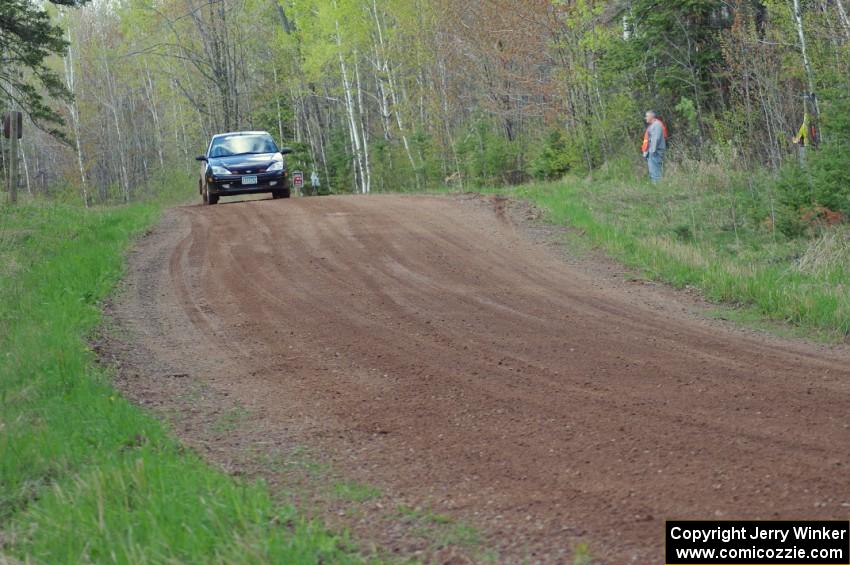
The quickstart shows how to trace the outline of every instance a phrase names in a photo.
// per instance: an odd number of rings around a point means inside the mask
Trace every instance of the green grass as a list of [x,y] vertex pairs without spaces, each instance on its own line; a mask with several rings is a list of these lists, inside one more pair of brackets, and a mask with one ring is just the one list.
[[768,180],[760,179],[758,185],[707,165],[703,171],[673,171],[664,182],[653,186],[628,170],[597,175],[595,179],[569,179],[559,182],[523,186],[499,191],[534,203],[547,211],[547,221],[573,227],[587,240],[643,276],[681,287],[690,286],[700,289],[707,299],[738,310],[737,320],[756,319],[789,324],[797,330],[790,333],[828,341],[845,341],[850,333],[850,273],[846,259],[850,254],[850,228],[834,227],[811,239],[785,237],[769,223],[773,195]]
[[266,470],[273,473],[293,473],[302,474],[317,480],[324,480],[332,473],[330,466],[319,461],[309,448],[301,444],[284,451],[277,449],[265,450],[257,454],[257,458],[263,465]]
[[235,407],[227,411],[216,420],[212,426],[212,430],[217,433],[224,433],[234,431],[249,417],[249,412],[241,407]]
[[334,485],[334,492],[335,496],[341,499],[356,502],[364,502],[382,497],[382,492],[376,487],[355,482],[339,482]]
[[573,561],[573,565],[592,565],[592,556],[590,552],[588,544],[584,543],[580,543],[575,546],[574,550]]
[[406,506],[400,506],[397,510],[402,521],[414,525],[413,532],[431,541],[434,548],[438,549],[450,546],[476,547],[482,544],[482,536],[478,530],[462,522],[456,521],[450,517],[424,509],[413,508]]
[[[360,561],[346,537],[331,535],[318,524],[300,517],[294,508],[275,503],[263,483],[241,482],[212,469],[193,453],[185,450],[160,422],[128,403],[111,387],[109,371],[96,365],[85,339],[101,323],[100,304],[122,276],[125,252],[134,237],[156,222],[162,206],[156,202],[89,210],[74,206],[34,202],[14,208],[0,207],[0,441],[0,536],[3,555],[13,560],[50,563],[93,562],[141,563],[184,562],[205,563],[262,562],[295,563]],[[239,425],[236,417],[221,423],[225,426]]]

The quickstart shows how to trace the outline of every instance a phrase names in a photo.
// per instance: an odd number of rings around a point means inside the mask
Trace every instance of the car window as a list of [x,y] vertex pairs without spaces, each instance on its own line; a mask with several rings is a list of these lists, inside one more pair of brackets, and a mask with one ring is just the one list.
[[234,155],[250,153],[273,153],[277,151],[277,147],[271,137],[267,135],[234,135],[232,136],[224,136],[214,139],[210,151],[210,157],[224,157]]

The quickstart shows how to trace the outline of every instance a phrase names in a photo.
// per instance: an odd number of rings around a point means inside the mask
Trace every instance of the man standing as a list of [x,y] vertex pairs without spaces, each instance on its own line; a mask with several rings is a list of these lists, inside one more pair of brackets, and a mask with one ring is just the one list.
[[646,113],[645,118],[647,125],[644,135],[642,150],[644,157],[647,161],[650,179],[654,182],[661,180],[663,172],[663,164],[664,154],[666,150],[666,140],[667,134],[666,127],[661,120],[656,117],[656,113],[651,110]]
[[311,176],[311,184],[312,192],[315,196],[317,194],[320,187],[320,181],[318,173],[313,169]]
[[817,127],[813,124],[814,121],[807,110],[804,114],[803,122],[797,134],[793,139],[794,143],[799,145],[799,157],[801,165],[805,165],[806,152],[808,148],[817,146],[819,142],[819,133]]

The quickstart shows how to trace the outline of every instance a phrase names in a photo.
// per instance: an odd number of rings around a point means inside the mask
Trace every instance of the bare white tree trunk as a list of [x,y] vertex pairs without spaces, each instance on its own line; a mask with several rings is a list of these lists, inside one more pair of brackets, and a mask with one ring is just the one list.
[[388,141],[392,138],[390,123],[390,119],[391,115],[388,100],[388,92],[385,83],[386,80],[383,71],[383,66],[381,63],[381,58],[376,43],[373,47],[373,54],[375,58],[374,63],[376,74],[376,80],[378,88],[378,98],[379,108],[384,135],[384,139]]
[[[325,148],[324,136],[322,135],[323,127],[322,128],[321,111],[314,97],[313,101],[315,109],[316,130],[317,128],[318,132],[317,138],[321,156],[321,160],[325,176],[326,185],[329,191],[333,190],[330,181],[330,175],[327,163],[327,158]],[[309,115],[308,117],[308,126],[309,124]]]
[[850,41],[850,17],[848,17],[847,11],[844,6],[843,3],[844,0],[835,0],[839,16],[846,38]]
[[[77,162],[80,174],[82,193],[85,207],[89,207],[89,202],[87,180],[84,166],[80,139],[79,116],[76,100],[72,99],[67,105],[71,120],[75,143]],[[73,45],[69,25],[67,33],[68,48],[66,57],[63,60],[65,73],[66,85],[70,92],[76,95],[75,86],[76,88],[73,60]]]
[[[800,0],[793,0],[793,13],[798,37],[809,89],[809,94],[813,94],[815,91],[814,79],[810,60],[808,54],[801,7]],[[816,97],[814,103],[816,112],[819,113],[819,109]]]
[[294,106],[295,138],[296,142],[301,143],[303,140],[302,123],[301,118],[303,113],[301,109],[303,105],[302,100],[300,95],[296,93],[294,86],[291,90],[292,100]]
[[[180,136],[180,131],[178,121],[178,106],[175,99],[172,104],[171,112],[172,116],[172,125],[174,141],[175,147],[181,147]],[[185,146],[183,150],[185,154]]]
[[455,142],[452,134],[450,122],[450,114],[448,96],[448,84],[447,71],[443,62],[444,61],[440,61],[438,66],[440,74],[440,89],[442,97],[443,116],[443,120],[445,127],[447,139],[452,152],[453,159],[455,164],[455,173],[462,188],[465,183],[460,172],[460,165]]
[[401,114],[399,110],[398,100],[392,71],[389,64],[383,32],[383,26],[379,18],[376,0],[372,1],[372,12],[375,20],[378,39],[381,53],[380,62],[388,84],[388,88],[393,107],[393,111],[406,154],[417,179],[417,184],[419,184],[419,175],[416,173],[417,169],[402,120]]
[[26,152],[23,144],[19,144],[19,149],[23,166],[27,191],[30,197],[32,197],[32,191],[29,172],[28,162]]
[[[175,139],[175,147],[179,147],[183,155],[183,160],[186,165],[186,170],[191,171],[193,167],[190,161],[189,148],[189,143],[187,137],[185,120],[183,114],[183,107],[180,103],[178,97],[173,97],[171,110],[174,139]],[[172,87],[176,89],[176,84],[172,81]]]
[[371,193],[371,171],[369,158],[368,129],[367,124],[363,122],[366,115],[363,103],[362,89],[357,54],[355,49],[355,70],[356,84],[358,107],[358,111],[360,119],[360,129],[363,140],[364,164],[366,177],[363,186],[363,193]]
[[145,72],[146,74],[144,83],[146,95],[150,112],[152,117],[157,139],[157,151],[160,168],[164,170],[164,161],[163,148],[164,140],[161,128],[153,82],[150,73],[146,59],[145,61]]
[[276,65],[273,65],[273,78],[275,86],[275,95],[276,111],[278,130],[279,137],[278,141],[283,144],[283,127],[282,112],[280,102],[280,92],[278,80],[278,74]]
[[337,20],[336,25],[336,39],[339,62],[343,81],[343,85],[345,97],[345,102],[348,118],[350,134],[356,167],[359,174],[355,185],[358,192],[366,193],[366,172],[364,168],[361,138],[355,115],[355,106],[352,93],[352,86],[349,80],[347,67],[342,54],[342,43],[339,23]]
[[108,60],[104,55],[103,60],[103,66],[107,83],[107,94],[109,97],[109,102],[105,105],[110,109],[113,119],[113,123],[117,139],[117,151],[119,158],[122,188],[125,202],[129,202],[130,197],[129,178],[126,160],[126,149],[124,145],[118,114],[117,102],[115,92],[114,78],[110,72],[109,67]]
[[307,111],[306,103],[303,108],[305,113],[303,117],[307,135],[307,139],[310,146],[311,158],[314,164],[318,161],[319,151],[317,141],[313,133],[310,121],[310,117]]

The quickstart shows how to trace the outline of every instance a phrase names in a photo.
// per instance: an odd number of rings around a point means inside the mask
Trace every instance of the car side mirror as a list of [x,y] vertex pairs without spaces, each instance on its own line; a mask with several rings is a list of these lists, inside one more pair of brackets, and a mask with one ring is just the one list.
[[208,161],[207,157],[203,155],[202,155],[195,158],[196,161]]
[[287,147],[282,147],[279,152],[283,155],[285,155],[293,153],[293,151],[292,149]]

